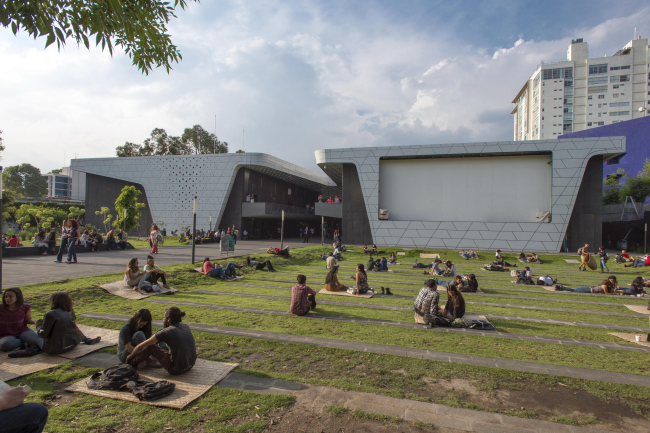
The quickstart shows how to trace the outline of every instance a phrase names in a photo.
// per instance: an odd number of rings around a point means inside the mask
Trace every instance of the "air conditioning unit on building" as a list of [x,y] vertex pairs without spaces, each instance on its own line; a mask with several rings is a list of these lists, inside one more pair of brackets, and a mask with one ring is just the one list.
[[551,218],[551,215],[550,211],[538,210],[537,209],[536,216],[536,221],[541,223],[542,222],[546,222],[546,223],[550,222]]
[[389,211],[386,209],[379,209],[378,215],[378,219],[381,220],[388,220],[389,218]]

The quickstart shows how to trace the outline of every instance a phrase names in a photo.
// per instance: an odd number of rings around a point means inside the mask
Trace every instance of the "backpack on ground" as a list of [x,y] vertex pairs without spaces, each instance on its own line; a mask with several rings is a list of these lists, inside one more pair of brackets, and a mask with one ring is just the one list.
[[175,389],[175,384],[169,381],[149,382],[140,381],[135,384],[137,385],[131,388],[132,393],[141,401],[153,401],[167,396],[173,393]]
[[529,285],[533,285],[535,284],[530,277],[526,276],[519,276],[517,279],[516,283],[518,284]]
[[447,327],[451,326],[451,321],[443,317],[433,314],[426,314],[423,316],[425,324],[429,325],[432,329],[435,326],[440,326]]
[[117,390],[126,386],[129,381],[136,381],[139,379],[139,375],[135,369],[131,365],[125,364],[119,364],[119,365],[106,369],[101,372],[94,373],[89,380],[87,384],[88,388],[94,389],[113,390]]

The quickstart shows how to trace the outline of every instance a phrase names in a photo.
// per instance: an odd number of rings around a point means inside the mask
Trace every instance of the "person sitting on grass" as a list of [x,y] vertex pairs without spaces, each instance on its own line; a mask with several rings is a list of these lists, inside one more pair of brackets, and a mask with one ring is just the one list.
[[542,264],[542,262],[541,260],[536,253],[531,253],[531,256],[528,257],[527,260],[529,263],[535,263]]
[[270,272],[276,272],[273,267],[272,263],[268,260],[261,262],[257,261],[255,257],[251,258],[249,255],[246,260],[247,260],[247,265],[252,267],[256,270],[260,270],[265,268]]
[[470,250],[466,252],[467,251],[463,250],[460,253],[460,254],[465,260],[474,259],[478,259],[478,256],[474,251]]
[[335,292],[340,291],[347,291],[348,287],[344,285],[339,282],[338,277],[339,266],[337,264],[331,268],[325,279],[325,290]]
[[[134,347],[132,351],[126,358],[126,362],[135,368],[141,363],[153,358],[171,375],[180,375],[190,370],[196,362],[197,358],[195,339],[188,325],[182,323],[182,318],[186,315],[177,307],[168,307],[164,313],[163,322],[164,328],[158,331],[151,337]],[[169,351],[163,349],[157,343],[164,343]]]
[[366,271],[363,264],[357,264],[357,270],[356,275],[349,278],[356,280],[356,285],[352,288],[356,290],[356,294],[364,294],[371,290],[372,290],[369,286],[367,282],[367,276]]
[[[26,346],[26,350],[19,352],[23,352],[20,357],[37,355],[42,349],[43,341],[33,330],[28,327],[29,324],[35,324],[32,315],[31,305],[24,302],[23,294],[20,288],[15,287],[6,289],[2,295],[2,305],[0,308],[0,350],[6,352],[10,352],[24,345]],[[13,358],[13,352],[8,355]]]
[[393,265],[397,264],[397,258],[394,252],[391,252],[389,256],[388,263],[388,264]]
[[498,249],[497,249],[495,253],[495,259],[497,260],[501,260],[504,258],[501,255],[502,250]]
[[327,257],[326,260],[326,268],[327,270],[331,270],[335,265],[336,267],[337,261],[335,257],[334,258],[334,253],[332,252],[330,252]]
[[513,272],[515,272],[517,277],[527,277],[529,278],[533,276],[533,274],[531,269],[529,266],[525,266],[523,270],[517,270]]
[[[163,284],[163,288],[167,290],[171,289],[167,282],[167,275],[165,271],[155,265],[155,258],[151,255],[147,255],[147,263],[142,270],[148,275],[145,277],[146,281],[149,281],[153,287],[154,291],[159,291],[158,280],[161,280]],[[158,290],[155,288],[158,287]]]
[[[118,358],[121,363],[125,363],[129,354],[133,352],[134,348],[148,339],[152,336],[152,317],[151,312],[147,309],[139,309],[132,317],[127,324],[122,327],[119,333],[117,349]],[[148,357],[146,361],[147,365],[151,367],[158,368],[162,366],[152,357]],[[169,348],[163,343],[158,343],[165,350]]]
[[[430,270],[429,274],[433,276],[440,276],[443,274],[443,270],[440,267],[441,262],[442,264],[442,259],[436,258],[438,259],[435,259],[431,266],[431,270]],[[428,272],[424,272],[425,274]]]
[[414,302],[413,308],[415,315],[415,323],[424,323],[424,316],[428,314],[437,315],[439,310],[439,293],[437,290],[437,279],[428,279],[425,283],[425,287],[421,289]]
[[371,252],[368,249],[367,245],[363,245],[365,246],[363,247],[364,253],[368,254]]
[[43,339],[42,351],[48,354],[55,355],[68,352],[76,347],[81,343],[89,345],[98,344],[101,340],[101,336],[93,338],[86,337],[79,329],[76,324],[76,316],[73,310],[73,304],[72,300],[68,294],[64,292],[58,292],[51,295],[51,309],[45,314],[43,319],[37,322],[37,332],[39,337]]
[[469,274],[466,276],[466,280],[462,286],[458,287],[458,290],[462,292],[466,292],[475,293],[478,291],[478,282],[474,274]]
[[445,269],[443,272],[443,276],[456,276],[456,270],[455,265],[450,261],[452,260],[446,260],[445,263]]
[[29,392],[29,388],[22,386],[11,387],[4,382],[0,381],[0,413],[0,423],[3,432],[20,433],[41,433],[43,430],[48,418],[48,409],[44,406],[38,403],[24,403],[25,398]]
[[372,256],[369,256],[366,266],[367,271],[373,271],[376,265],[376,263]]
[[139,266],[139,262],[137,258],[131,258],[128,263],[126,268],[124,280],[126,284],[132,288],[132,290],[137,291],[142,293],[142,289],[144,285],[150,285],[146,280],[147,275],[145,272],[141,272]]
[[338,245],[334,250],[332,254],[335,259],[339,261],[343,260],[342,259],[342,256],[340,247]]
[[522,251],[518,257],[518,260],[521,262],[527,263],[528,262],[528,258],[527,258],[525,253]]
[[643,297],[646,292],[644,286],[645,280],[641,277],[636,277],[633,281],[630,287],[624,290],[622,294],[630,296],[634,296]]
[[386,258],[384,257],[382,257],[379,263],[379,270],[382,271],[388,271],[388,262]]
[[444,308],[441,311],[440,315],[452,321],[458,318],[462,318],[465,313],[465,303],[464,299],[462,295],[457,289],[455,284],[449,283],[447,286],[447,292],[448,298]]
[[555,286],[555,291],[566,291],[582,293],[603,294],[612,295],[616,295],[618,294],[614,289],[612,282],[608,278],[599,285],[593,286],[584,286],[573,289],[563,285],[559,284]]
[[301,274],[297,276],[297,285],[292,286],[292,293],[290,307],[290,312],[295,315],[300,316],[306,315],[311,310],[315,309],[317,304],[315,298],[316,292],[309,287],[305,285],[307,277]]
[[372,254],[377,255],[378,253],[378,249],[376,245],[374,244],[373,243],[372,250]]
[[204,260],[202,268],[202,272],[206,275],[216,278],[220,278],[223,280],[233,280],[237,276],[236,271],[237,268],[243,267],[231,262],[227,264],[225,268],[220,267],[217,262],[213,264],[207,256]]
[[650,255],[646,253],[646,255],[642,257],[638,257],[634,259],[632,264],[629,264],[623,266],[625,267],[641,267],[650,266]]
[[616,254],[615,259],[615,263],[621,264],[627,262],[631,261],[630,258],[629,254],[625,251],[627,250],[622,250],[620,253]]

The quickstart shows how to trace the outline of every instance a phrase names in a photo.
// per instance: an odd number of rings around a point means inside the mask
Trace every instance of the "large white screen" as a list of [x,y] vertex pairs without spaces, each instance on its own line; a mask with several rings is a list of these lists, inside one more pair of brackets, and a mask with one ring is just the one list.
[[389,220],[430,221],[532,222],[536,222],[537,209],[551,211],[552,166],[550,165],[551,155],[528,155],[524,156],[447,158],[397,160],[380,160],[379,191],[379,209],[389,209]]

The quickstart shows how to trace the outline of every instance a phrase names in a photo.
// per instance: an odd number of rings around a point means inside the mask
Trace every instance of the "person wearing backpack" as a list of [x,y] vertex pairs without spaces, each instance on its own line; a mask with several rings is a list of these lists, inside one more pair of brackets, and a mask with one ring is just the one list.
[[598,254],[600,257],[600,263],[601,273],[604,273],[605,268],[609,274],[610,271],[607,266],[606,263],[609,259],[609,254],[605,251],[603,246],[600,246],[599,249]]
[[[141,362],[145,362],[150,357],[156,359],[169,374],[176,375],[180,375],[190,370],[194,365],[197,359],[195,340],[188,325],[181,323],[182,319],[186,314],[177,307],[168,307],[164,313],[163,322],[164,328],[158,331],[152,336],[145,341],[137,345],[127,357],[126,362],[136,368]],[[162,349],[157,343],[164,343],[169,347],[169,351]]]

